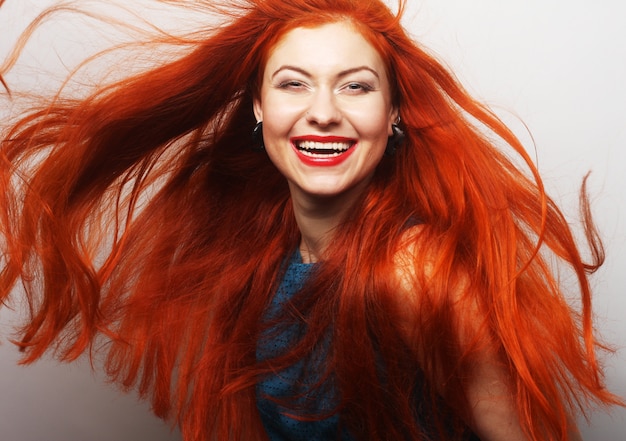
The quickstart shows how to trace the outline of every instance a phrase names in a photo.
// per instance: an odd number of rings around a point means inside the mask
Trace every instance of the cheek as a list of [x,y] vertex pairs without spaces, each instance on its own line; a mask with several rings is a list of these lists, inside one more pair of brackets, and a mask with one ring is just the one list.
[[373,140],[385,140],[389,137],[391,126],[391,116],[392,110],[388,104],[383,100],[376,100],[350,109],[349,114],[349,118],[352,124],[358,131],[360,136]]
[[291,127],[288,123],[287,125],[284,118],[280,118],[280,115],[272,114],[266,114],[263,124],[263,134],[266,148],[269,152],[275,149],[279,144],[283,144],[282,140],[287,138],[289,134]]
[[282,103],[276,102],[276,100],[269,99],[264,101],[263,112],[263,120],[264,136],[269,137],[284,136],[289,132],[294,123],[297,119],[297,114],[294,110]]
[[263,135],[266,153],[272,162],[283,172],[281,164],[286,159],[290,145],[288,140],[294,124],[293,118],[287,113],[283,107],[268,102],[264,108],[263,117]]
[[390,123],[388,115],[379,115],[365,114],[360,117],[355,117],[354,124],[361,136],[370,140],[373,142],[376,141],[386,142],[387,138],[389,137]]

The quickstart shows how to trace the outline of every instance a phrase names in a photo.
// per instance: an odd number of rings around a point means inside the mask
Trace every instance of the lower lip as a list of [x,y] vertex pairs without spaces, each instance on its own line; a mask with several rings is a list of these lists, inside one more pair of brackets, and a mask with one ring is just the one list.
[[323,167],[329,167],[338,165],[342,163],[351,156],[351,155],[357,146],[356,144],[352,146],[347,150],[339,154],[335,154],[312,156],[307,155],[302,152],[292,143],[292,147],[296,153],[301,162],[308,166]]

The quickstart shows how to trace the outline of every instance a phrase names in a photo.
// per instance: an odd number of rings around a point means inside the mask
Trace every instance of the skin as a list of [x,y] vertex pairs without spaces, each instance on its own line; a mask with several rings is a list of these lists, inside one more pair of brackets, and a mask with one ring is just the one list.
[[[510,382],[506,371],[499,355],[484,349],[481,353],[476,353],[472,371],[468,373],[471,377],[466,394],[472,410],[471,421],[467,422],[482,441],[530,441],[521,427]],[[405,231],[404,241],[407,245],[396,252],[395,263],[397,279],[399,283],[397,299],[405,316],[400,317],[400,325],[404,330],[404,335],[408,344],[413,346],[418,337],[413,334],[415,317],[420,305],[419,296],[421,280],[426,281],[431,278],[434,268],[434,259],[427,259],[420,268],[416,268],[413,259],[420,245],[419,237],[423,227],[419,225]],[[479,297],[469,293],[470,284],[467,278],[461,273],[454,284],[453,293],[455,312],[459,319],[459,340],[461,345],[470,344],[482,321],[481,310],[473,301]],[[572,441],[583,441],[573,419],[568,417],[569,430],[567,440]],[[406,307],[412,303],[415,307]]]
[[[383,60],[376,50],[347,22],[337,22],[314,28],[297,28],[287,33],[274,48],[265,67],[260,95],[254,102],[254,112],[257,120],[263,121],[264,142],[270,158],[289,183],[295,214],[302,236],[301,248],[303,260],[314,262],[322,255],[332,231],[355,200],[363,191],[383,156],[393,122],[397,119],[397,112],[392,103],[389,81]],[[306,140],[324,142],[310,146],[330,148],[337,147],[348,150],[337,157],[307,156],[294,147]]]
[[[297,28],[287,33],[274,48],[266,64],[259,96],[254,99],[254,113],[258,121],[263,121],[264,143],[268,156],[288,181],[296,218],[302,237],[300,246],[303,262],[315,262],[322,256],[335,228],[367,185],[383,155],[393,123],[399,114],[392,102],[389,81],[382,57],[349,22],[337,22],[313,28]],[[495,354],[486,353],[478,357],[468,395],[473,409],[472,428],[485,441],[527,441],[520,425],[507,379]],[[416,268],[410,264],[414,249],[401,249],[397,256],[397,273],[400,284],[399,302],[418,302],[414,281],[419,279],[415,273]],[[316,147],[348,149],[336,157],[301,153],[302,141],[323,142],[307,145]],[[473,306],[463,304],[459,312],[463,317],[473,317],[460,336],[461,341],[471,339],[472,324],[479,320],[466,312]],[[421,226],[406,231],[407,236],[419,235]],[[466,290],[467,285],[458,281],[459,299]],[[573,427],[570,440],[581,440]],[[428,279],[428,264],[421,269]],[[407,331],[407,340],[413,337]],[[410,324],[411,316],[404,319]]]

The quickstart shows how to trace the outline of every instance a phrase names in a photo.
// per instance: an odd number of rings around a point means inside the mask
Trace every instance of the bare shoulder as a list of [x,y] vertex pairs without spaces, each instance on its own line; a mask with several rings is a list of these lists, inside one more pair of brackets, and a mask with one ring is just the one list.
[[[482,351],[471,348],[477,332],[485,321],[471,292],[471,286],[465,272],[459,268],[451,268],[443,263],[440,252],[427,236],[423,226],[417,226],[406,230],[394,258],[398,290],[396,299],[404,304],[400,309],[402,328],[405,337],[411,346],[418,345],[425,339],[419,322],[439,307],[451,308],[446,316],[450,322],[437,324],[442,328],[455,329],[451,334],[456,341],[445,345],[459,345],[460,351],[471,350],[473,361],[464,372],[468,377],[465,390],[472,419],[468,423],[483,440],[526,440],[519,424],[507,374],[496,354],[488,350]],[[431,372],[431,381],[435,381],[440,392],[445,393],[444,372]],[[421,352],[418,348],[418,357],[432,357]]]
[[[391,301],[396,302],[397,323],[409,346],[418,350],[421,345],[416,342],[422,339],[423,335],[420,330],[419,318],[424,316],[422,309],[429,302],[424,299],[434,292],[428,288],[435,272],[435,254],[429,249],[430,245],[426,244],[425,237],[428,233],[424,225],[415,225],[404,231],[393,255],[393,276],[394,288]],[[418,354],[421,358],[424,354]]]
[[424,280],[432,271],[432,261],[426,261],[419,265],[416,265],[416,261],[423,255],[424,245],[422,242],[423,225],[415,225],[405,230],[402,235],[400,242],[394,254],[394,267],[396,279],[399,284],[399,294],[402,296],[414,296],[416,290],[419,286],[423,286]]
[[[437,305],[451,308],[445,316],[451,321],[440,326],[451,328],[461,351],[470,362],[466,366],[465,392],[471,416],[468,423],[481,439],[487,441],[525,441],[529,439],[521,424],[516,403],[511,368],[498,343],[498,336],[490,327],[489,307],[480,300],[480,289],[472,281],[468,270],[445,262],[444,250],[437,248],[442,241],[431,240],[425,226],[417,225],[405,230],[394,255],[394,267],[397,290],[394,294],[396,301],[401,302],[400,312],[400,324],[408,343],[413,347],[423,340],[421,321],[426,320]],[[575,426],[570,419],[569,441],[581,440]],[[431,379],[439,384],[441,372],[431,372]],[[417,347],[417,357],[428,357]]]
[[458,301],[467,290],[468,279],[466,273],[460,268],[448,268],[441,259],[437,243],[428,237],[427,227],[421,224],[410,227],[404,231],[394,255],[394,268],[396,280],[398,284],[398,294],[402,300],[415,302],[419,302],[420,296],[427,290],[429,295],[442,295],[436,289],[432,289],[432,283],[441,272],[445,273],[445,286],[438,286],[447,295],[452,297],[454,302]]

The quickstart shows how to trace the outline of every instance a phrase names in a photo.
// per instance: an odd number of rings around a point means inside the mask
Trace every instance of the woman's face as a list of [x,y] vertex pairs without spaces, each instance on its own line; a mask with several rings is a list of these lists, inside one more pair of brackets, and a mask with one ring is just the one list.
[[259,97],[253,102],[256,119],[263,122],[264,141],[269,158],[287,179],[292,192],[324,197],[340,195],[366,185],[384,153],[392,123],[398,115],[392,104],[390,86],[383,59],[370,43],[348,22],[339,22],[312,28],[297,28],[287,33],[271,52],[265,68]]

